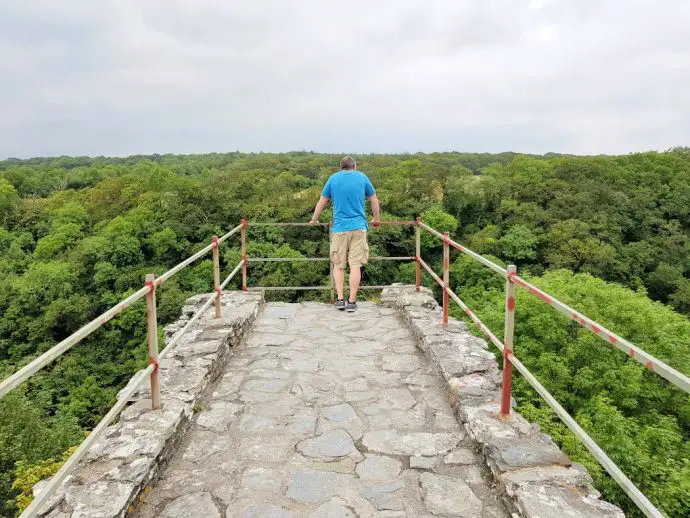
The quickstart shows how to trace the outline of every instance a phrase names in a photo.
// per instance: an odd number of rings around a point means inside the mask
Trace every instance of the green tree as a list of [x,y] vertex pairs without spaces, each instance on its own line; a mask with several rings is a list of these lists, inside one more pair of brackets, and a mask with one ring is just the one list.
[[77,450],[76,446],[65,451],[59,461],[52,458],[40,461],[38,464],[33,465],[26,461],[22,460],[16,461],[15,478],[11,488],[20,493],[15,498],[15,505],[18,511],[22,512],[26,509],[34,498],[33,491],[34,486],[40,481],[51,477],[56,474],[72,454]]
[[678,311],[686,314],[690,314],[690,280],[685,278],[678,281],[675,292],[670,297],[670,301],[674,308]]
[[500,243],[502,254],[506,259],[520,263],[521,262],[530,261],[536,259],[537,255],[537,247],[539,242],[539,238],[532,229],[523,225],[518,225],[509,229],[500,239]]
[[47,419],[36,406],[31,403],[21,392],[16,390],[0,400],[0,512],[4,515],[13,515],[15,510],[14,493],[12,489],[17,462],[20,467],[40,462],[40,460],[57,456],[82,439],[84,434],[73,418],[61,417]]
[[0,178],[0,225],[7,225],[9,220],[16,210],[20,200],[19,196],[15,188],[4,178]]
[[669,297],[677,288],[683,277],[681,268],[672,266],[661,262],[657,267],[654,272],[650,273],[647,278],[646,285],[650,296],[656,300],[667,301]]
[[[438,207],[432,207],[421,214],[421,220],[429,226],[440,232],[454,233],[458,226],[458,220],[451,215],[445,212]],[[425,231],[422,231],[421,238],[421,246],[425,249],[439,248],[443,245],[443,241],[437,237]]]

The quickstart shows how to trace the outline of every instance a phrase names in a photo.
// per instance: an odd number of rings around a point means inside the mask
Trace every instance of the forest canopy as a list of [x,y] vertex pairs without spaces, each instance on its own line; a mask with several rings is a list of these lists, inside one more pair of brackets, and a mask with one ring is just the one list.
[[[681,148],[663,152],[591,157],[453,153],[357,156],[359,168],[370,176],[382,204],[382,220],[421,218],[469,247],[504,264],[516,264],[521,275],[686,374],[690,374],[690,150]],[[340,156],[298,152],[283,154],[150,155],[121,158],[58,157],[0,161],[0,333],[0,377],[6,377],[141,286],[146,272],[160,274],[246,218],[252,221],[308,221],[325,180],[336,170]],[[634,481],[668,516],[690,516],[690,398],[523,292],[517,300],[516,354]],[[47,475],[112,405],[118,391],[147,360],[144,304],[138,303],[0,402],[0,516],[14,517],[27,500],[28,481]],[[576,460],[587,465],[604,497],[624,507],[629,516],[637,516],[630,502],[524,381],[518,378],[515,393],[522,414],[539,424]],[[502,280],[487,269],[453,253],[450,283],[499,336],[502,330]],[[249,230],[248,256],[306,257],[327,256],[327,233],[321,228],[258,228]],[[211,261],[202,259],[165,283],[158,295],[158,315],[162,325],[176,318],[186,297],[212,289]],[[249,272],[251,285],[325,285],[329,267],[322,263],[252,264]],[[391,226],[370,233],[371,255],[410,256],[415,246],[411,230]],[[364,282],[376,285],[414,281],[413,264],[371,263]],[[426,235],[422,244],[424,258],[440,272],[441,242]],[[240,259],[239,240],[231,238],[222,250],[222,268],[226,274]],[[284,293],[271,295],[286,300],[325,295]]]

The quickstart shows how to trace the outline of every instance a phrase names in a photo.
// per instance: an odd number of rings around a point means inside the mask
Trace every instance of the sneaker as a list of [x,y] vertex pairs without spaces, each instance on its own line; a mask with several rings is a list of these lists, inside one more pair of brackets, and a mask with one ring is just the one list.
[[357,306],[356,302],[352,302],[348,301],[345,307],[345,309],[346,311],[351,313],[356,311],[357,307]]
[[335,302],[334,307],[338,310],[342,311],[346,309],[346,304],[344,299],[340,299]]

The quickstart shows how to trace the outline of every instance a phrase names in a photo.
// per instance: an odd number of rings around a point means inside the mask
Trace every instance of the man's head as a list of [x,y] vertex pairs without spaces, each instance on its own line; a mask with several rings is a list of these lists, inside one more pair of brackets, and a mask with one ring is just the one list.
[[356,168],[356,164],[355,160],[351,157],[350,156],[346,156],[340,160],[340,168],[343,170],[353,170]]

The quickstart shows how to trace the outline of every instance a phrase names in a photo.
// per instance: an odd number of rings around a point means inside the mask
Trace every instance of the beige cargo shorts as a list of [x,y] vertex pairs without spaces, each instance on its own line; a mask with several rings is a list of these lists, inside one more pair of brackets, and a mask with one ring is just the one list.
[[356,230],[331,234],[330,258],[335,268],[345,269],[347,263],[352,268],[359,268],[367,264],[369,256],[369,248],[367,242],[367,230]]

